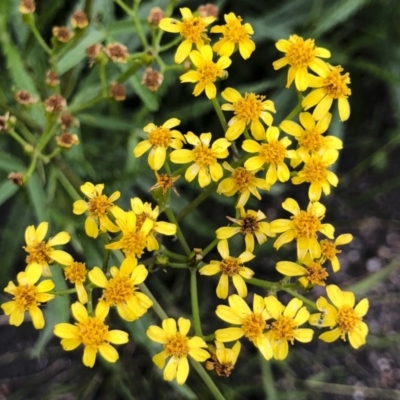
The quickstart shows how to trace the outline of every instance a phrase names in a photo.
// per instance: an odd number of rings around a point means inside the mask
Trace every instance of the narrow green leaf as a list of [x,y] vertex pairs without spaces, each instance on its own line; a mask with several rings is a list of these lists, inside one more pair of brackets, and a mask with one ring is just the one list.
[[25,170],[25,167],[22,162],[17,158],[10,154],[9,154],[2,152],[0,154],[0,170],[6,171],[9,172],[13,172],[21,171]]
[[37,173],[33,173],[26,185],[29,197],[33,206],[38,222],[48,221],[49,215],[47,207],[47,200],[45,192],[41,182]]
[[159,106],[156,95],[150,91],[149,90],[148,88],[141,84],[137,75],[133,75],[128,81],[131,86],[140,99],[141,99],[148,110],[153,112],[158,110]]
[[0,206],[17,192],[18,188],[18,186],[17,186],[10,181],[6,180],[1,183],[0,184]]

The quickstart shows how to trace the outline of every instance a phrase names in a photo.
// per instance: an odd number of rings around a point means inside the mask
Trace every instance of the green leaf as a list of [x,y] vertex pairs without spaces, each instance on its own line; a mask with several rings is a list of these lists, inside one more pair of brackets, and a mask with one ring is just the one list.
[[130,131],[134,126],[132,122],[126,121],[116,118],[108,116],[103,116],[99,114],[89,113],[91,114],[80,114],[76,116],[80,121],[80,122],[90,126],[97,127],[105,129],[119,130],[124,131]]
[[12,155],[5,153],[1,152],[0,155],[0,170],[3,170],[9,172],[17,171],[21,171],[25,170],[25,167],[22,162],[17,158]]
[[149,90],[148,88],[141,84],[137,75],[133,75],[128,81],[131,86],[140,99],[141,99],[148,110],[153,112],[158,110],[159,106],[156,95]]
[[37,173],[33,173],[26,185],[29,197],[33,205],[38,222],[48,221],[49,216],[47,206],[47,200],[45,192],[41,182]]
[[15,194],[18,190],[18,186],[17,186],[9,180],[4,180],[0,185],[0,205],[1,205]]

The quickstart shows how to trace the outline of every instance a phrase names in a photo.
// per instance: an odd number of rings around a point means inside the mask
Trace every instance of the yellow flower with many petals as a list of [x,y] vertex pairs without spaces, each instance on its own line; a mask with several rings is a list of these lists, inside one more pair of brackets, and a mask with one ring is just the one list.
[[238,18],[233,12],[224,15],[226,25],[218,25],[211,28],[210,33],[222,33],[223,37],[213,46],[213,50],[222,56],[230,57],[237,48],[243,59],[248,59],[253,51],[255,50],[255,43],[250,39],[250,35],[254,35],[254,31],[252,27],[249,23],[242,24],[242,20],[240,16]]
[[76,290],[79,302],[85,305],[88,301],[88,298],[86,290],[84,286],[84,283],[86,279],[87,271],[85,263],[73,261],[64,269],[65,278],[75,285]]
[[210,100],[216,98],[217,90],[214,82],[218,79],[224,78],[227,74],[225,69],[229,67],[231,63],[230,58],[224,56],[220,57],[216,63],[212,62],[213,56],[212,48],[208,45],[205,46],[201,47],[199,51],[195,50],[190,53],[189,56],[196,69],[197,70],[191,70],[180,76],[180,81],[183,83],[194,83],[198,82],[195,87],[193,93],[194,96],[198,96],[205,90],[206,95]]
[[275,113],[276,112],[274,104],[271,100],[266,100],[264,96],[259,95],[252,93],[245,93],[244,97],[236,90],[232,88],[226,88],[221,94],[224,99],[229,102],[222,105],[221,108],[224,111],[233,111],[235,115],[228,123],[228,128],[225,134],[226,138],[231,141],[235,140],[249,127],[254,138],[258,140],[263,140],[265,137],[265,130],[260,120],[269,126],[273,124],[273,118],[271,112]]
[[246,297],[248,292],[246,284],[243,278],[248,279],[252,278],[255,272],[249,268],[244,266],[244,263],[253,259],[255,255],[248,251],[243,252],[237,258],[230,256],[228,244],[227,240],[220,240],[217,245],[218,251],[222,257],[222,261],[218,261],[212,260],[211,263],[206,265],[199,269],[199,274],[209,276],[221,273],[216,292],[218,298],[225,299],[228,297],[229,285],[229,278],[231,278],[234,286],[240,297]]
[[278,233],[282,233],[274,243],[274,247],[278,249],[283,245],[295,239],[297,242],[297,259],[302,260],[308,252],[312,259],[318,259],[321,254],[321,248],[317,238],[317,233],[320,232],[332,240],[334,233],[334,227],[329,223],[322,224],[321,221],[325,215],[326,208],[320,202],[308,203],[307,211],[301,210],[297,202],[291,198],[287,198],[282,204],[283,208],[294,215],[289,219],[278,219],[271,222],[270,225],[271,231]]
[[172,18],[164,18],[160,20],[158,27],[166,32],[175,33],[179,33],[184,39],[177,49],[175,56],[175,62],[178,64],[182,63],[188,56],[191,51],[194,44],[199,49],[209,41],[206,34],[206,27],[215,21],[215,17],[209,16],[206,17],[194,16],[193,15],[189,8],[184,7],[180,9],[182,17],[182,22]]
[[241,349],[241,345],[239,341],[236,342],[231,349],[225,347],[223,343],[216,340],[215,343],[215,350],[212,346],[211,353],[211,359],[206,362],[206,370],[215,370],[218,376],[223,377],[229,377],[231,373],[234,368],[239,355]]
[[273,355],[276,360],[283,360],[287,357],[289,350],[289,342],[293,345],[295,340],[303,343],[307,343],[311,341],[314,333],[312,329],[306,328],[299,328],[299,326],[307,322],[310,315],[306,307],[302,307],[303,303],[300,299],[294,298],[288,303],[286,307],[274,296],[268,296],[265,300],[265,306],[271,316],[275,321],[270,323],[269,321],[270,329],[265,335],[269,340],[272,346],[273,351]]
[[350,243],[354,237],[350,234],[342,234],[337,237],[334,242],[326,239],[320,241],[321,253],[321,261],[323,264],[327,259],[331,261],[333,271],[335,272],[339,271],[340,267],[339,258],[338,260],[337,254],[341,252],[341,250],[338,250],[337,247],[338,246]]
[[84,212],[88,211],[88,216],[85,222],[85,230],[87,235],[93,238],[97,238],[99,231],[106,232],[118,232],[119,228],[114,224],[112,223],[107,214],[118,207],[112,203],[120,197],[120,192],[116,191],[109,197],[103,194],[104,184],[99,184],[95,185],[89,182],[87,182],[79,188],[88,197],[88,201],[80,200],[75,201],[73,205],[73,213],[79,215],[83,214]]
[[267,326],[266,320],[272,318],[265,307],[264,299],[260,296],[254,293],[253,302],[253,312],[244,300],[238,295],[232,295],[228,297],[229,306],[223,305],[219,305],[216,310],[217,316],[224,321],[234,325],[240,326],[220,329],[215,332],[215,339],[221,342],[230,342],[239,339],[244,336],[254,344],[260,351],[264,358],[268,360],[272,358],[273,352],[271,344],[265,333]]
[[210,148],[210,144],[212,137],[211,133],[203,133],[199,137],[189,131],[185,136],[188,143],[194,146],[194,150],[182,149],[173,151],[170,156],[171,161],[178,164],[193,163],[185,172],[185,179],[190,182],[198,175],[199,175],[198,179],[200,187],[204,187],[210,184],[212,180],[216,182],[222,178],[223,174],[223,169],[216,159],[223,159],[228,157],[229,153],[227,149],[231,144],[229,141],[223,138],[217,139]]
[[243,208],[246,204],[251,194],[261,201],[261,196],[258,191],[258,189],[269,190],[270,186],[265,181],[265,179],[258,178],[255,176],[256,172],[249,171],[242,167],[238,167],[234,169],[225,161],[223,165],[225,169],[231,172],[231,176],[222,180],[218,186],[217,191],[218,194],[222,194],[228,197],[234,196],[239,191],[239,198],[236,205],[236,208]]
[[189,320],[182,317],[178,319],[178,332],[176,321],[170,317],[162,321],[162,328],[154,325],[150,326],[147,330],[147,336],[152,340],[163,345],[164,350],[153,357],[153,361],[160,369],[164,368],[165,362],[168,357],[171,357],[164,370],[164,380],[171,381],[176,378],[178,384],[184,384],[189,374],[189,370],[188,355],[197,361],[202,362],[209,358],[210,354],[204,349],[207,345],[202,338],[195,336],[189,339],[187,336],[191,325]]
[[148,272],[144,265],[137,265],[137,260],[133,265],[136,265],[132,268],[132,264],[123,262],[119,270],[114,266],[110,268],[111,278],[108,280],[103,271],[99,267],[94,267],[88,274],[90,281],[99,287],[103,289],[102,297],[99,299],[98,306],[100,314],[107,316],[111,306],[115,306],[120,317],[128,321],[134,321],[146,313],[153,303],[146,295],[138,291],[137,285],[143,283],[147,276]]
[[261,144],[253,140],[245,140],[242,145],[242,147],[246,152],[253,153],[258,153],[258,155],[250,158],[245,162],[244,167],[250,171],[257,171],[261,169],[266,165],[268,169],[266,175],[266,183],[271,186],[278,180],[281,182],[286,182],[290,177],[290,172],[287,166],[284,162],[285,158],[290,158],[292,153],[287,150],[287,148],[292,142],[286,137],[279,140],[279,128],[270,126],[266,132],[266,142]]
[[319,74],[326,64],[319,58],[329,58],[331,55],[330,51],[324,48],[316,47],[313,39],[304,40],[303,38],[296,35],[290,35],[289,40],[281,39],[276,42],[276,46],[278,50],[285,53],[284,57],[272,63],[275,70],[277,70],[287,65],[289,65],[286,88],[288,88],[294,80],[297,90],[302,91],[306,90],[309,86],[309,80],[308,68]]
[[6,315],[10,316],[9,321],[10,325],[20,326],[24,320],[25,312],[28,311],[32,319],[33,324],[36,329],[43,329],[45,322],[42,311],[40,310],[39,305],[54,299],[55,295],[46,292],[51,291],[55,286],[53,282],[49,279],[42,281],[36,286],[35,285],[41,277],[41,270],[31,266],[26,268],[25,272],[21,272],[17,274],[18,287],[11,280],[8,284],[4,291],[14,296],[13,300],[2,304],[1,307]]
[[82,344],[84,347],[83,358],[82,360],[84,365],[91,368],[95,363],[97,352],[108,362],[113,363],[118,360],[119,355],[115,348],[110,344],[124,344],[128,342],[128,334],[120,330],[109,330],[109,327],[104,323],[105,315],[101,314],[97,306],[95,310],[95,316],[90,316],[84,306],[80,302],[76,302],[71,305],[72,314],[77,322],[74,325],[69,323],[59,323],[54,326],[54,334],[62,339],[61,345],[65,351],[72,351]]
[[270,224],[264,220],[268,217],[260,210],[256,211],[252,210],[245,211],[244,208],[240,208],[241,219],[226,217],[239,226],[220,227],[222,228],[217,229],[216,234],[217,238],[221,240],[230,238],[238,233],[240,233],[245,237],[246,251],[250,252],[254,252],[255,237],[260,245],[267,241],[267,236],[273,237],[277,235],[270,230]]
[[39,269],[41,274],[44,276],[52,276],[49,266],[49,264],[56,262],[63,265],[69,265],[73,260],[72,256],[65,251],[52,249],[55,246],[65,244],[70,241],[70,236],[67,232],[63,231],[50,238],[47,243],[43,240],[47,234],[48,228],[48,222],[41,222],[36,230],[33,225],[27,227],[25,231],[25,236],[26,246],[23,247],[28,254],[26,258],[26,262],[29,266],[33,265],[35,268]]
[[148,137],[147,140],[142,141],[134,148],[133,153],[135,157],[141,157],[146,151],[151,150],[148,156],[148,163],[151,168],[156,171],[162,168],[165,162],[168,147],[175,149],[181,149],[185,140],[183,135],[177,130],[170,130],[180,124],[180,120],[176,118],[171,118],[165,122],[162,126],[157,126],[153,123],[150,123],[143,128],[144,132],[146,132]]
[[344,122],[350,117],[350,107],[348,98],[351,94],[351,90],[347,87],[350,82],[349,72],[341,75],[343,68],[339,66],[334,67],[329,64],[325,64],[321,70],[315,72],[320,76],[309,75],[309,86],[316,89],[310,92],[302,101],[302,107],[306,110],[312,107],[316,106],[313,112],[313,117],[317,120],[322,119],[330,109],[334,100],[338,100],[338,108],[340,120]]
[[326,289],[328,297],[333,305],[329,304],[325,298],[321,297],[317,300],[317,306],[321,313],[312,314],[309,319],[309,324],[320,327],[330,327],[332,330],[325,332],[319,336],[319,339],[329,343],[334,341],[340,338],[345,341],[347,336],[352,347],[356,349],[365,344],[368,331],[368,325],[362,320],[368,311],[369,306],[369,302],[367,298],[362,299],[355,307],[355,298],[354,293],[343,291],[335,285],[328,285]]

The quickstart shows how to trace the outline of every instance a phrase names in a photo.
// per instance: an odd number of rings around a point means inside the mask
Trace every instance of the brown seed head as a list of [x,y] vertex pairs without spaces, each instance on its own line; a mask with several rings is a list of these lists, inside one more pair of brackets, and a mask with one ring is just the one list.
[[29,93],[28,91],[24,90],[19,90],[21,91],[17,91],[14,96],[15,99],[19,104],[28,105],[32,104],[37,103],[38,99],[38,98]]
[[64,26],[60,27],[56,26],[52,29],[53,38],[54,36],[59,42],[64,43],[68,42],[73,36],[73,35],[72,31],[71,33],[68,27]]
[[60,81],[58,73],[54,71],[50,70],[46,72],[46,84],[51,87],[54,87],[59,85]]
[[156,71],[151,68],[147,68],[144,73],[142,77],[142,81],[141,83],[146,86],[152,91],[154,92],[158,90],[163,81],[163,75],[157,71]]
[[157,7],[154,7],[150,9],[149,14],[147,19],[150,25],[157,26],[159,25],[160,20],[164,18],[165,17],[165,13],[164,12],[161,8]]
[[71,18],[71,23],[74,29],[78,28],[79,29],[83,29],[87,27],[89,23],[88,19],[84,11],[80,10],[78,10],[74,12]]
[[106,54],[113,62],[120,63],[126,63],[129,56],[128,52],[127,47],[119,43],[111,43],[106,46],[105,50],[104,50]]
[[199,6],[198,9],[199,16],[204,18],[210,16],[215,17],[217,20],[218,16],[218,11],[219,11],[218,7],[213,4],[209,3],[207,3],[207,4]]
[[67,132],[63,132],[63,133],[56,137],[56,141],[59,147],[65,148],[69,148],[80,143],[77,135]]
[[46,112],[51,113],[58,113],[62,111],[66,106],[66,101],[62,96],[58,94],[55,94],[51,96],[44,102]]
[[113,82],[110,87],[109,92],[109,97],[117,101],[121,101],[125,100],[126,96],[126,89],[124,85],[116,82]]
[[11,172],[10,174],[9,172],[8,178],[11,182],[18,186],[22,186],[23,184],[23,174],[19,172]]
[[35,1],[33,0],[22,0],[20,3],[19,8],[19,12],[22,14],[30,14],[34,13],[36,8]]
[[58,119],[58,122],[61,126],[64,131],[69,129],[73,126],[79,126],[79,121],[75,118],[74,118],[72,114],[66,111],[61,113]]

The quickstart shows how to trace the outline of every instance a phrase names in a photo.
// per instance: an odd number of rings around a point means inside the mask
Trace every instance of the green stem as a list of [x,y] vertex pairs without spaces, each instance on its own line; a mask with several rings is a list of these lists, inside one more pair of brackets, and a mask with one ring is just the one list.
[[187,263],[175,263],[169,262],[168,265],[169,267],[179,269],[185,269],[189,268]]
[[103,99],[103,95],[104,94],[100,93],[94,97],[93,98],[88,100],[87,102],[80,105],[74,106],[71,107],[70,110],[71,113],[76,114],[94,105]]
[[216,113],[221,125],[224,132],[224,134],[227,130],[227,123],[223,114],[219,103],[216,97],[215,98],[211,100],[211,101],[216,112]]
[[102,90],[102,94],[103,98],[107,98],[108,92],[108,88],[105,70],[105,65],[104,63],[100,63],[99,68],[99,75],[101,83]]
[[76,288],[71,288],[73,289],[69,289],[53,291],[49,292],[50,294],[59,295],[65,295],[73,293],[76,293]]
[[200,318],[199,306],[198,302],[197,281],[197,269],[195,268],[191,268],[190,273],[191,273],[190,280],[190,287],[191,299],[192,313],[194,325],[195,334],[198,336],[203,337]]
[[187,259],[187,257],[183,255],[177,254],[165,248],[162,248],[161,251],[162,254],[164,254],[170,258],[175,259],[179,261],[185,262]]
[[203,257],[204,257],[218,244],[219,240],[220,239],[215,238],[202,252]]
[[299,101],[295,108],[283,119],[286,120],[291,120],[303,110],[301,103],[302,101],[302,96],[300,92],[297,92]]
[[139,12],[139,8],[141,0],[134,0],[133,13],[133,19],[137,33],[142,44],[145,50],[149,48],[149,45],[143,31],[140,19],[138,17]]
[[179,34],[179,36],[169,43],[165,45],[159,47],[159,48],[158,52],[160,53],[165,51],[175,46],[181,42],[182,40],[182,38]]
[[253,278],[249,279],[245,279],[245,282],[252,285],[263,288],[269,290],[273,289],[278,290],[279,290],[279,284],[278,284],[275,282],[271,282],[259,279]]
[[291,288],[283,287],[280,289],[303,301],[303,303],[315,310],[318,310],[318,307],[317,307],[315,302],[312,301],[301,295]]
[[93,288],[88,287],[90,288],[87,289],[88,295],[88,301],[87,306],[88,314],[91,316],[93,316],[93,305],[92,294]]
[[191,359],[189,359],[191,364],[196,371],[200,376],[203,381],[210,391],[216,400],[226,400],[213,381],[200,363]]
[[37,28],[33,17],[29,25],[32,32],[36,39],[39,44],[47,54],[51,55],[52,51],[50,47],[47,45]]
[[10,129],[8,132],[12,138],[13,138],[24,148],[29,144],[23,139],[21,137],[18,133],[16,133],[14,129]]
[[168,316],[155,298],[151,292],[143,282],[142,284],[138,285],[141,291],[145,294],[151,299],[153,303],[152,308],[161,320],[167,319],[169,317]]
[[127,14],[133,18],[134,16],[134,11],[127,6],[123,1],[119,0],[114,0]]
[[180,243],[186,254],[189,255],[191,252],[190,248],[187,243],[185,238],[180,228],[177,220],[174,214],[171,209],[171,208],[167,207],[164,211],[167,216],[167,217],[171,223],[174,223],[177,227],[177,236]]

